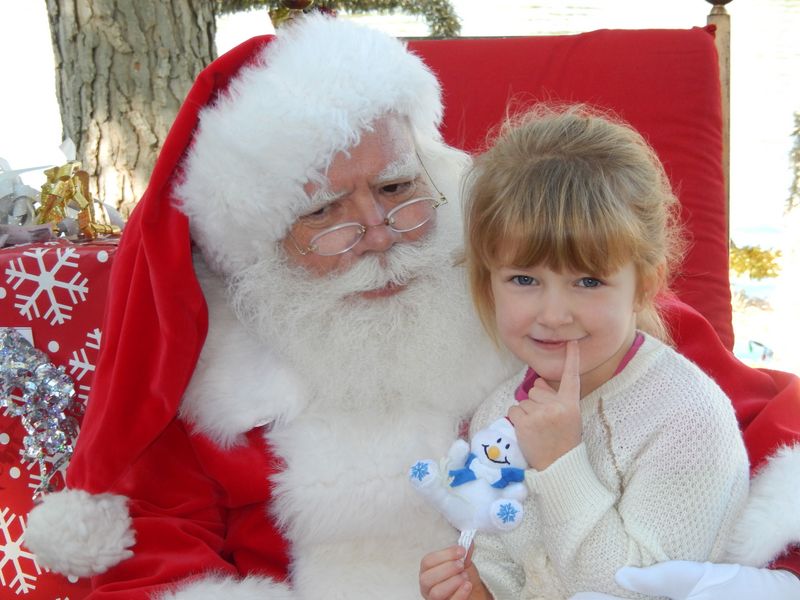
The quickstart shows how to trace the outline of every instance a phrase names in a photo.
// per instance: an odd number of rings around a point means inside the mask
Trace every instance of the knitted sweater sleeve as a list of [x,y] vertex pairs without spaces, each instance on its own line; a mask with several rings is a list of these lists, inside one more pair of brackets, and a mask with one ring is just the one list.
[[[719,559],[736,515],[745,502],[748,486],[748,464],[745,450],[730,403],[714,383],[690,369],[674,368],[674,359],[648,371],[648,376],[669,383],[648,389],[635,385],[604,413],[602,402],[597,417],[603,423],[605,448],[590,448],[584,442],[542,472],[529,471],[527,480],[541,518],[543,543],[554,570],[569,593],[585,590],[623,592],[613,583],[613,574],[622,565],[643,566],[670,559],[711,560]],[[609,466],[617,477],[605,477],[602,482],[598,474]],[[639,402],[640,408],[625,410],[624,403]],[[650,410],[660,416],[654,420],[647,416]],[[650,404],[647,411],[641,411],[641,404]],[[649,397],[654,388],[661,393]]]
[[499,536],[479,533],[475,538],[472,556],[473,563],[477,566],[481,580],[493,596],[495,600],[520,598],[526,583],[525,574],[522,566],[510,558]]

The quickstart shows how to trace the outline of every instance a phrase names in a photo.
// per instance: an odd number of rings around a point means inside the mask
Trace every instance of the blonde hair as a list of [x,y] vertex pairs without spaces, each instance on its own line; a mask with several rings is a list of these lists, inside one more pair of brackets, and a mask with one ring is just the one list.
[[615,117],[584,105],[561,107],[540,104],[528,112],[505,121],[492,147],[476,159],[466,178],[465,233],[466,240],[465,257],[473,300],[485,329],[497,340],[490,276],[491,268],[503,265],[522,267],[542,265],[557,271],[569,270],[601,276],[611,274],[632,260],[637,275],[637,300],[642,308],[637,314],[637,327],[669,343],[670,336],[653,298],[668,288],[668,278],[682,257],[684,246],[678,219],[679,202],[673,193],[660,160],[638,132]]

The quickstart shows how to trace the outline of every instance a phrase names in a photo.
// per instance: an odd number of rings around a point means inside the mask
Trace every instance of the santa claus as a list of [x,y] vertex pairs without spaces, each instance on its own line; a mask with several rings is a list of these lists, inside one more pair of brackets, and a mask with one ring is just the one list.
[[[280,31],[276,38],[255,38],[217,60],[198,77],[163,148],[148,189],[129,222],[114,265],[102,352],[80,438],[68,475],[68,490],[49,496],[31,513],[27,541],[44,565],[70,575],[93,576],[96,598],[228,598],[232,599],[363,598],[407,599],[417,596],[419,560],[427,551],[453,542],[457,534],[412,490],[405,473],[417,456],[443,456],[480,401],[517,366],[488,343],[473,314],[457,259],[461,233],[458,184],[468,157],[444,144],[438,130],[442,112],[439,84],[430,70],[397,39],[342,21],[316,15]],[[677,305],[684,331],[694,331],[687,347],[700,347],[718,362],[723,351],[699,316]],[[770,541],[771,559],[799,532],[784,533]]]

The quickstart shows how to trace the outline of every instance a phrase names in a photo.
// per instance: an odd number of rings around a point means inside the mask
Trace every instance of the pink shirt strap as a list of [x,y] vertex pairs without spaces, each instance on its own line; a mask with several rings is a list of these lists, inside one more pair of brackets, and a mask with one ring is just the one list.
[[[515,391],[515,400],[520,401],[528,399],[528,394],[538,375],[533,369],[529,367],[526,372],[522,381]],[[635,338],[631,346],[621,360],[614,373],[615,376],[624,369],[642,345],[644,341],[644,335],[637,330]]]

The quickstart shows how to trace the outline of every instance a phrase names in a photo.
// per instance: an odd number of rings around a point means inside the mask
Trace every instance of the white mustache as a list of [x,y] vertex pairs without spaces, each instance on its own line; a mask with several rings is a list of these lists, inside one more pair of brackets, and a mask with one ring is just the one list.
[[450,260],[448,249],[435,234],[415,242],[396,244],[384,252],[363,255],[345,270],[332,272],[322,276],[314,276],[300,266],[290,264],[290,260],[283,251],[243,270],[231,278],[233,303],[237,314],[245,321],[269,320],[275,309],[296,315],[307,312],[335,311],[353,302],[354,294],[382,288],[390,284],[402,286],[429,273],[438,273],[444,262]]
[[382,255],[363,256],[349,270],[339,273],[333,273],[326,277],[323,286],[328,287],[332,296],[342,297],[348,295],[382,288],[390,284],[402,286],[421,273],[441,263],[441,259],[436,257],[433,245],[422,242],[415,244],[397,244]]

